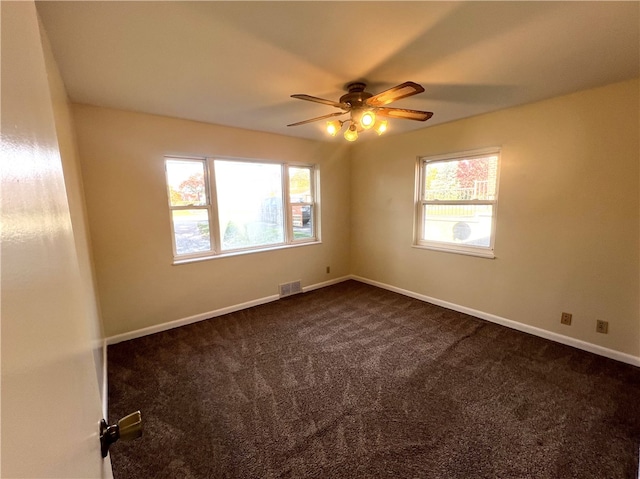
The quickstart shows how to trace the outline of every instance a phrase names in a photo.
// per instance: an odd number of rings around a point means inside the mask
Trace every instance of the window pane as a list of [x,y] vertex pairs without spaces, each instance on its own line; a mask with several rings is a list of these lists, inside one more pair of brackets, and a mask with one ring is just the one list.
[[175,238],[176,252],[177,255],[211,251],[208,211],[205,209],[194,209],[192,210],[173,210],[172,215]]
[[313,226],[313,221],[312,206],[308,205],[294,205],[291,206],[292,212],[293,234],[295,240],[309,239],[314,237]]
[[289,167],[290,197],[291,203],[308,203],[312,202],[311,189],[311,172],[310,168],[300,167]]
[[497,172],[497,162],[498,158],[495,154],[487,156],[465,159],[427,162],[426,166],[424,199],[428,201],[433,200],[455,200],[459,201],[472,200],[495,200]]
[[281,165],[231,161],[215,160],[215,171],[222,250],[226,250],[281,243],[284,242],[282,183],[282,170]]
[[426,205],[424,209],[423,234],[423,240],[458,244],[472,246],[489,247],[492,227],[493,205]]
[[196,160],[167,160],[166,165],[167,179],[169,190],[170,206],[203,206],[207,204],[207,197],[204,176],[204,162]]

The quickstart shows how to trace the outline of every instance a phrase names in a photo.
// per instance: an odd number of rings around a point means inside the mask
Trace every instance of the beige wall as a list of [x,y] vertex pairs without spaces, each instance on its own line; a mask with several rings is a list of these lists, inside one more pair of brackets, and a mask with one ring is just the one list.
[[71,111],[69,100],[50,46],[45,33],[43,33],[44,58],[47,70],[57,138],[63,170],[65,188],[68,200],[69,210],[81,279],[87,323],[90,327],[96,368],[96,374],[99,380],[101,397],[107,392],[103,390],[104,347],[103,334],[95,285],[94,271],[85,202],[82,180]]
[[[351,273],[386,284],[639,357],[640,353],[639,285],[639,83],[635,80],[433,127],[403,135],[384,137],[357,145],[352,156],[351,210],[352,216]],[[416,157],[492,146],[502,146],[497,228],[495,244],[496,260],[412,248],[414,181]],[[596,318],[609,321],[609,335],[595,333]],[[573,325],[569,327],[559,324],[561,311],[573,313]]]
[[40,30],[34,2],[20,2],[1,2],[2,120],[2,139],[0,179],[1,204],[1,357],[2,377],[1,400],[1,476],[9,478],[90,478],[111,477],[110,462],[101,458],[98,434],[102,410],[94,357],[95,340],[100,328],[97,321],[95,300],[85,282],[91,272],[86,248],[78,247],[77,242],[87,242],[72,216],[71,195],[66,192],[61,155],[67,156],[72,127],[63,112],[66,97],[45,36]]
[[[344,144],[334,145],[157,116],[79,105],[74,105],[74,113],[95,261],[98,289],[106,335],[111,336],[138,330],[278,294],[278,283],[300,280],[305,287],[349,274],[349,164]],[[239,157],[317,163],[320,169],[322,230],[322,244],[217,259],[172,266],[172,247],[163,158],[166,154]],[[331,274],[326,274],[326,266],[331,266]]]

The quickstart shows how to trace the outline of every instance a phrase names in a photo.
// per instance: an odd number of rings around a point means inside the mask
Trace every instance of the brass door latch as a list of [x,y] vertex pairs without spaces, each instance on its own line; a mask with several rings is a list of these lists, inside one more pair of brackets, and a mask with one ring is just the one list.
[[120,419],[116,424],[108,425],[104,419],[100,423],[100,434],[101,452],[103,458],[107,456],[110,446],[119,439],[129,441],[137,438],[142,435],[142,418],[139,410]]

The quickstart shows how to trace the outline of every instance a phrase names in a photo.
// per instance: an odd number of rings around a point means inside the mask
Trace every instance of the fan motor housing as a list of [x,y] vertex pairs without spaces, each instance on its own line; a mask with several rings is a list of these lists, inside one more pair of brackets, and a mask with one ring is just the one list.
[[371,93],[364,91],[366,84],[359,82],[355,82],[348,85],[347,86],[348,91],[349,92],[339,98],[340,103],[344,103],[348,104],[353,108],[357,108],[365,105],[365,101],[369,98],[373,96]]

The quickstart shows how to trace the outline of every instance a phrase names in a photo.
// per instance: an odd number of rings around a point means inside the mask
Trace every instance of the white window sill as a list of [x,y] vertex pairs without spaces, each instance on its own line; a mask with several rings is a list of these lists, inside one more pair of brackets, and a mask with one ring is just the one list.
[[211,260],[226,258],[251,254],[269,252],[279,250],[302,247],[304,246],[317,245],[323,242],[319,240],[312,240],[314,241],[303,242],[292,244],[272,246],[257,249],[237,250],[215,254],[209,254],[200,256],[180,257],[174,257],[172,265],[178,265]]
[[479,257],[490,259],[495,259],[495,255],[492,249],[462,247],[439,245],[414,244],[412,247],[420,249],[424,249],[442,252],[458,254]]

